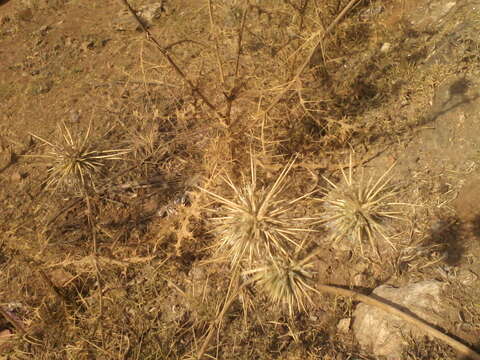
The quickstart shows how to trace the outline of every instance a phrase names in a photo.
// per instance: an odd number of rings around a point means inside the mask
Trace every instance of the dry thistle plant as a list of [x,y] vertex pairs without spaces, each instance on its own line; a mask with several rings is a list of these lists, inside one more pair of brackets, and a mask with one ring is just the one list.
[[313,277],[313,269],[312,256],[309,256],[301,261],[293,258],[280,257],[267,261],[264,266],[244,272],[245,275],[253,274],[253,279],[257,284],[269,297],[275,304],[287,307],[290,316],[293,316],[295,310],[303,311],[307,310],[305,306],[307,302],[313,304],[312,300],[308,292],[316,290],[308,285],[308,281]]
[[95,175],[99,173],[101,168],[106,160],[121,160],[121,156],[129,151],[125,149],[117,150],[96,150],[90,141],[91,131],[91,121],[83,138],[79,136],[72,136],[72,132],[68,128],[64,122],[62,121],[58,128],[61,138],[59,142],[52,142],[44,139],[39,136],[32,134],[32,136],[48,146],[50,151],[45,155],[34,155],[37,157],[43,157],[49,161],[48,177],[45,183],[46,189],[61,190],[71,189],[78,190],[84,190],[88,188],[95,188],[94,179]]
[[[131,149],[132,154],[134,158],[140,160],[160,157],[167,151],[166,147],[166,143],[160,136],[159,124],[156,120],[159,116],[158,110],[154,108],[153,110],[147,108],[141,111],[136,110],[132,112],[133,120],[135,124],[134,126],[128,126],[124,120],[117,120],[117,122],[124,132],[129,135],[127,137],[128,140],[127,147]],[[152,117],[145,118],[145,113],[148,113],[150,110]]]
[[273,259],[280,256],[288,258],[290,253],[297,251],[302,246],[296,238],[299,233],[311,231],[307,224],[309,218],[295,217],[290,217],[289,214],[297,203],[309,194],[291,200],[284,199],[287,176],[293,165],[295,160],[290,161],[280,173],[273,184],[266,188],[258,186],[257,181],[256,166],[251,156],[251,180],[242,187],[237,187],[229,177],[223,177],[224,181],[234,193],[234,199],[230,200],[222,196],[204,189],[203,190],[222,205],[219,212],[223,215],[215,218],[216,226],[216,231],[219,235],[218,248],[221,252],[225,251],[227,256],[235,266],[246,259],[250,265],[254,260],[267,258]]
[[159,139],[159,132],[155,124],[146,124],[138,130],[127,130],[130,136],[129,136],[131,140],[134,156],[139,159],[144,159],[149,158],[161,153],[161,150],[164,150],[161,145]]
[[342,168],[343,183],[335,185],[331,180],[324,178],[329,183],[329,188],[323,190],[324,197],[319,200],[325,203],[325,211],[319,223],[324,223],[332,233],[331,239],[334,243],[339,241],[352,242],[352,247],[359,247],[362,255],[364,255],[363,243],[367,241],[375,253],[379,255],[378,241],[379,237],[384,240],[395,249],[389,233],[391,219],[403,219],[400,212],[396,210],[397,205],[406,205],[392,201],[398,193],[398,189],[390,184],[391,180],[389,175],[395,163],[389,168],[376,180],[370,178],[366,183],[363,174],[358,180],[353,177],[352,157],[351,156],[347,175]]

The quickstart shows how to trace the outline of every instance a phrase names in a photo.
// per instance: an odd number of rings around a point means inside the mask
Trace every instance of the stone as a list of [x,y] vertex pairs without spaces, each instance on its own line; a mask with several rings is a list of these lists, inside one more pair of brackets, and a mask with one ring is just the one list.
[[477,274],[470,270],[466,269],[460,269],[456,272],[455,276],[456,280],[460,282],[462,285],[467,286],[471,286],[475,284],[479,277]]
[[162,1],[158,3],[155,3],[147,5],[140,7],[137,13],[141,19],[147,23],[147,25],[150,24],[156,19],[160,18],[164,10]]
[[[362,348],[376,356],[383,356],[390,360],[401,359],[403,350],[408,343],[406,339],[410,335],[414,337],[422,337],[426,334],[401,319],[378,308],[360,303],[354,312],[353,330],[356,338]],[[373,291],[374,295],[409,311],[430,324],[439,326],[442,322],[442,317],[446,317],[447,307],[441,300],[441,294],[444,283],[437,281],[423,281],[399,288],[383,285]]]
[[71,123],[79,123],[81,115],[81,110],[71,110],[69,113],[69,119]]
[[44,25],[40,27],[38,31],[39,35],[43,36],[47,34],[50,29],[51,31],[51,27],[48,25]]
[[385,53],[389,52],[391,50],[392,46],[392,44],[387,42],[385,42],[381,47],[380,52]]

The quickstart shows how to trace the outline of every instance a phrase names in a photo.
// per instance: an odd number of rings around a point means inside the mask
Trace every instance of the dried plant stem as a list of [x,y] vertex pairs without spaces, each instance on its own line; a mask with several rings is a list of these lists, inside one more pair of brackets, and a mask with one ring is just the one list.
[[243,13],[240,27],[239,31],[237,47],[237,54],[235,64],[234,76],[233,81],[232,87],[227,96],[226,95],[227,103],[226,118],[229,123],[231,123],[231,111],[233,103],[237,97],[237,95],[240,86],[237,82],[241,55],[242,51],[242,43],[245,26],[247,13],[249,8],[249,4],[248,1],[245,1],[245,5]]
[[236,59],[234,75],[235,79],[237,78],[239,69],[240,58],[242,46],[243,35],[245,27],[246,17],[249,7],[248,1],[246,1],[245,6],[242,17],[239,33],[237,47],[237,55]]
[[480,360],[480,354],[479,354],[465,345],[449,336],[436,329],[424,321],[382,301],[367,295],[362,294],[353,290],[341,288],[336,286],[320,284],[316,287],[322,292],[329,293],[333,295],[338,295],[346,297],[350,297],[356,300],[383,310],[392,315],[394,315],[415,326],[426,333],[426,334],[436,338],[442,341],[450,346],[461,354],[475,360]]
[[93,213],[90,201],[90,198],[86,191],[84,191],[84,197],[86,202],[87,208],[87,213],[88,225],[89,225],[92,236],[92,251],[95,256],[97,253],[97,249],[96,232]]
[[213,16],[213,9],[212,0],[208,0],[209,17],[210,21],[211,32],[214,38],[215,45],[216,57],[218,65],[220,80],[223,86],[225,86],[225,78],[223,70],[223,68],[220,55],[219,43],[217,31],[214,21]]
[[305,60],[297,70],[293,78],[287,84],[281,92],[277,95],[269,106],[264,110],[263,115],[265,115],[273,109],[281,99],[292,87],[303,72],[310,62],[318,47],[326,36],[332,31],[335,27],[345,16],[348,12],[359,0],[351,0],[345,7],[337,16],[331,24],[322,32],[310,53]]
[[[221,311],[217,316],[214,322],[211,323],[204,341],[200,349],[197,354],[196,360],[201,360],[206,351],[209,344],[214,333],[216,325],[220,324],[224,316],[238,296],[242,289],[253,283],[253,280],[244,283],[237,287],[237,289],[230,294],[230,288]],[[231,283],[235,281],[233,278]]]
[[104,305],[103,304],[103,294],[102,296],[103,289],[102,282],[100,276],[100,271],[98,265],[97,254],[98,256],[97,247],[97,232],[96,228],[95,219],[90,201],[90,198],[87,192],[87,188],[83,188],[83,195],[85,199],[87,207],[87,214],[88,224],[90,228],[92,239],[92,251],[91,260],[95,273],[96,278],[98,285],[98,308],[99,306],[98,315],[95,324],[95,329],[94,333],[96,332],[98,327],[100,326],[102,335],[103,333],[103,321],[102,323]]
[[185,73],[173,59],[168,52],[151,33],[140,19],[127,0],[121,0],[125,6],[140,26],[146,35],[147,39],[153,43],[171,66],[180,77],[185,81],[192,91],[194,93],[213,111],[219,119],[223,120],[224,116],[221,115],[211,101],[209,101],[202,91],[187,77]]

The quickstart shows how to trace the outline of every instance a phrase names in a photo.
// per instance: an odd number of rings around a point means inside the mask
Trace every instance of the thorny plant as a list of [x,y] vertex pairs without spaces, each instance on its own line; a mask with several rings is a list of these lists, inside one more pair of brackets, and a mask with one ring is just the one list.
[[[285,168],[272,186],[265,189],[256,187],[256,176],[252,173],[252,181],[241,188],[236,187],[229,177],[225,178],[226,183],[235,191],[235,200],[231,201],[215,194],[210,193],[222,206],[225,215],[217,219],[222,223],[217,227],[221,234],[220,248],[225,249],[236,265],[243,260],[268,256],[263,266],[250,271],[259,285],[263,286],[276,299],[289,305],[290,312],[296,304],[303,308],[304,300],[309,298],[306,292],[309,288],[306,282],[312,274],[309,263],[305,260],[298,261],[290,255],[295,250],[301,249],[303,245],[296,240],[299,231],[309,231],[308,228],[296,228],[295,223],[302,218],[288,218],[288,213],[301,197],[290,202],[279,198],[285,186],[285,178],[293,163]],[[373,247],[372,234],[379,233],[377,226],[382,230],[385,225],[384,219],[395,217],[395,212],[390,212],[380,204],[394,205],[388,195],[388,180],[382,181],[390,169],[375,184],[370,180],[362,193],[361,187],[351,194],[345,202],[350,202],[348,215],[354,226],[347,226],[344,234],[353,233],[361,245],[366,236]],[[53,159],[47,186],[58,188],[61,183],[74,184],[93,184],[93,175],[98,173],[104,161],[116,159],[121,154],[121,150],[93,151],[92,147],[86,146],[86,135],[84,144],[67,156],[69,166],[58,166],[56,172]],[[179,75],[219,118],[229,117],[219,113],[216,106],[208,101],[199,89],[172,60],[166,50],[153,40],[167,60]],[[352,0],[330,26],[315,38],[319,40],[310,54],[296,72],[293,80],[298,79],[309,63],[313,54],[325,36],[357,1]],[[264,114],[268,113],[292,87],[295,81],[291,81],[265,110]],[[332,187],[326,196],[341,192],[339,187],[327,180]],[[336,289],[331,293],[353,296],[353,292],[343,289]],[[36,137],[53,148],[50,155],[58,153],[57,145]],[[335,218],[339,211],[327,221],[335,223],[342,217]],[[70,145],[69,151],[74,143],[69,133],[70,142],[65,138],[65,143]],[[235,99],[233,89],[227,98]],[[149,39],[154,39],[145,27]],[[350,187],[353,187],[350,167]],[[340,209],[339,201],[332,197]],[[348,184],[346,175],[342,171],[344,178]],[[224,306],[223,316],[228,306]],[[132,14],[137,17],[130,7]]]
[[308,256],[307,258],[300,260],[292,258],[285,258],[281,257],[267,261],[264,265],[252,270],[246,271],[245,275],[253,274],[253,279],[257,284],[270,298],[276,305],[284,306],[288,308],[289,315],[293,317],[295,310],[306,311],[306,302],[311,304],[312,300],[308,293],[311,290],[315,291],[312,287],[308,285],[308,281],[313,277],[313,269],[312,257]]
[[77,191],[91,188],[95,189],[95,175],[99,174],[101,169],[107,160],[122,160],[121,156],[129,151],[125,149],[107,150],[97,150],[90,141],[91,131],[91,121],[83,138],[79,136],[72,136],[72,133],[63,121],[58,127],[61,138],[59,142],[48,141],[38,135],[32,134],[31,135],[49,147],[47,154],[34,156],[45,158],[49,162],[48,177],[45,183],[46,189],[61,190],[73,189]]
[[288,258],[293,251],[297,251],[302,245],[296,238],[299,233],[312,231],[305,224],[312,219],[299,217],[292,217],[288,214],[298,202],[305,198],[308,194],[289,201],[283,197],[288,173],[294,164],[294,160],[290,161],[280,173],[274,183],[268,187],[259,187],[257,181],[256,166],[252,156],[250,166],[251,176],[250,181],[242,187],[238,187],[228,176],[222,178],[233,192],[234,196],[233,201],[222,196],[204,189],[204,191],[221,204],[220,211],[223,215],[214,219],[216,226],[216,231],[219,235],[218,250],[225,253],[235,267],[245,260],[251,265],[254,260],[262,259],[266,256],[272,260],[280,256]]
[[358,180],[353,177],[352,157],[351,155],[347,174],[342,168],[341,171],[344,183],[335,185],[331,180],[324,178],[330,186],[323,190],[324,197],[319,200],[325,204],[325,212],[318,223],[324,223],[331,231],[331,239],[334,243],[339,241],[352,242],[354,247],[359,247],[363,256],[364,254],[363,243],[367,241],[375,253],[379,256],[378,243],[379,236],[395,249],[389,233],[389,221],[393,219],[402,219],[401,212],[394,210],[397,206],[406,204],[394,202],[393,198],[398,194],[398,189],[390,184],[391,180],[390,173],[395,163],[376,180],[371,177],[366,183],[363,174]]
[[162,146],[159,136],[158,126],[154,124],[143,124],[139,130],[130,130],[125,126],[126,130],[129,134],[131,141],[131,147],[132,147],[134,156],[139,159],[148,158],[152,157],[157,154],[166,151]]

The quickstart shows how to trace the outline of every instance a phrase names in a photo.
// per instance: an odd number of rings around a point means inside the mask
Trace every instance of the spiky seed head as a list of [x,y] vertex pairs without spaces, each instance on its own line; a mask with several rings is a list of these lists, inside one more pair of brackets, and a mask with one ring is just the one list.
[[290,201],[286,200],[284,192],[287,175],[293,164],[293,160],[284,168],[274,183],[266,188],[257,188],[256,169],[252,157],[251,164],[251,181],[242,187],[235,185],[228,176],[223,179],[233,192],[232,200],[204,189],[203,190],[221,204],[221,216],[215,218],[216,230],[219,236],[218,245],[219,250],[224,252],[231,260],[234,265],[246,260],[251,264],[254,259],[272,258],[278,255],[286,255],[293,249],[297,249],[301,246],[296,238],[299,233],[310,231],[306,224],[308,219],[297,217],[289,217],[289,213],[297,202],[303,197]]
[[394,165],[389,168],[385,173],[376,180],[372,178],[365,182],[363,175],[358,179],[354,179],[352,161],[350,157],[350,164],[347,175],[342,169],[343,183],[336,185],[327,178],[328,187],[323,191],[324,196],[321,200],[325,205],[325,211],[320,222],[325,224],[332,233],[332,241],[353,242],[353,247],[359,247],[363,255],[363,243],[368,242],[374,252],[378,255],[378,240],[383,239],[395,249],[389,233],[391,219],[401,219],[401,214],[398,210],[398,205],[403,205],[392,200],[398,195],[398,190],[391,185],[391,179],[389,175]]
[[281,257],[277,257],[266,262],[264,266],[245,272],[246,275],[253,274],[253,279],[257,284],[269,297],[273,303],[287,308],[291,317],[297,311],[306,311],[306,303],[313,303],[308,292],[315,291],[308,283],[313,278],[313,263],[310,261],[311,257],[299,261],[291,258]]
[[31,135],[49,147],[49,149],[46,155],[35,155],[38,157],[42,157],[48,160],[49,164],[49,174],[45,183],[47,189],[51,189],[55,190],[62,189],[72,189],[79,190],[94,186],[94,176],[99,173],[101,168],[106,160],[120,160],[122,155],[129,151],[125,149],[119,150],[96,150],[90,142],[91,126],[91,122],[83,138],[76,136],[72,136],[72,133],[63,121],[58,128],[60,135],[60,142],[52,142],[44,139],[39,136],[32,134]]

